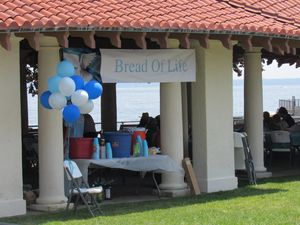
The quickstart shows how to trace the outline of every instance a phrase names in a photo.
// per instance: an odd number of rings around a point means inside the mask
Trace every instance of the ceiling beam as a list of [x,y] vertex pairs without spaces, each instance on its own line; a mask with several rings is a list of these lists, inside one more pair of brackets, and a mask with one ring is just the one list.
[[252,36],[250,35],[233,35],[232,38],[232,40],[237,40],[246,51],[251,51],[253,47],[252,42]]
[[190,47],[189,34],[187,33],[173,33],[169,35],[169,38],[176,39],[179,41],[181,47],[185,49],[189,49]]
[[0,43],[2,47],[8,51],[10,51],[12,47],[10,39],[11,35],[11,33],[4,33],[0,34]]
[[165,32],[167,33],[155,32],[156,33],[152,32],[150,32],[146,34],[146,37],[152,39],[156,40],[158,44],[159,44],[161,49],[167,49],[168,47],[168,41],[169,33]]
[[206,49],[210,48],[209,47],[209,34],[190,34],[189,38],[191,39],[198,40],[201,46],[202,47]]
[[136,45],[142,49],[147,49],[146,36],[146,32],[122,32],[121,35],[122,38],[129,39],[133,39],[135,41]]
[[232,35],[230,34],[210,34],[209,37],[209,39],[216,40],[217,40],[221,41],[222,45],[226,48],[228,49],[232,49],[232,45],[231,41]]
[[42,33],[46,36],[55,37],[60,46],[64,48],[68,48],[69,46],[69,40],[68,42],[69,32],[67,31],[63,31],[61,32],[44,32]]
[[100,31],[96,31],[95,34],[98,37],[109,38],[112,45],[117,48],[121,48],[122,45],[121,40],[121,32],[114,32]]
[[251,41],[253,46],[256,47],[261,47],[270,52],[273,52],[273,49],[271,41],[273,39],[269,37],[252,37],[252,40]]
[[300,48],[300,40],[289,40],[289,42],[288,42],[290,47],[293,48]]
[[277,46],[273,46],[273,52],[274,54],[283,56],[284,55],[284,51],[281,47]]
[[290,52],[290,47],[287,39],[283,39],[273,38],[271,41],[273,47],[276,47],[281,55],[285,55],[284,54],[285,51],[288,55]]
[[40,44],[39,42],[40,38],[40,33],[38,32],[32,32],[28,33],[15,33],[15,36],[25,38],[28,42],[30,46],[30,47],[37,51],[39,50]]
[[292,47],[290,49],[290,54],[295,55],[296,55],[296,48]]
[[97,48],[96,47],[95,38],[94,39],[95,31],[71,31],[70,34],[70,36],[74,37],[78,37],[83,39],[85,45],[90,48],[93,49]]

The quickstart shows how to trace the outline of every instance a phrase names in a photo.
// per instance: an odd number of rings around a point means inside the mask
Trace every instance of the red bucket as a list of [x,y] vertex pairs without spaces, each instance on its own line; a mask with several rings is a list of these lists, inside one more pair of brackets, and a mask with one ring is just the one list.
[[70,158],[73,159],[89,159],[92,157],[93,151],[93,138],[77,138],[79,137],[73,138],[71,136],[70,141]]

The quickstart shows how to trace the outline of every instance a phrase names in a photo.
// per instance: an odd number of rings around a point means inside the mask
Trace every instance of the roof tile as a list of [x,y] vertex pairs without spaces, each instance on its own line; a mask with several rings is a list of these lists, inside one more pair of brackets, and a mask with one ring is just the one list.
[[180,29],[203,30],[208,29],[249,32],[263,32],[282,35],[297,35],[300,27],[300,0],[188,0],[92,0],[2,0],[0,3],[0,31],[24,28],[24,26],[33,29],[45,28],[49,29],[93,26],[99,29],[104,28],[127,28],[168,29]]

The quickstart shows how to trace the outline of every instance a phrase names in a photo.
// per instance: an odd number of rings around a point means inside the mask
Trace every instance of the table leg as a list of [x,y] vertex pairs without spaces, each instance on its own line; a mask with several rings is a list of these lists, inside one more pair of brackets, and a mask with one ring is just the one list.
[[152,177],[158,192],[158,196],[160,199],[161,193],[161,192],[158,184],[155,177],[155,172],[152,172]]

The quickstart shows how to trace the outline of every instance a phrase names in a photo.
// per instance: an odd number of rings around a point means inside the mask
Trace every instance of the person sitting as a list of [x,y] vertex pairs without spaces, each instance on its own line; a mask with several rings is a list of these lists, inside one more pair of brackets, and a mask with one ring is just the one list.
[[281,107],[278,109],[278,113],[284,122],[285,121],[288,125],[288,127],[290,127],[294,125],[295,123],[294,119],[291,116],[288,112],[286,108],[285,107]]
[[279,114],[274,114],[272,117],[271,131],[272,130],[287,130],[287,129],[289,126],[286,121],[282,120]]
[[94,138],[98,136],[98,132],[96,132],[95,122],[94,121],[91,115],[89,114],[84,114],[84,122],[83,137],[85,137]]
[[142,114],[142,116],[139,123],[138,127],[146,127],[147,123],[148,125],[149,119],[149,113],[145,112]]
[[155,118],[151,117],[149,117],[149,121],[146,126],[147,131],[146,135],[146,139],[149,146],[150,147],[156,146],[155,145],[155,143],[153,143],[153,136],[154,134],[157,130],[157,122]]
[[270,131],[272,130],[273,122],[271,116],[270,118],[270,113],[268,111],[264,111],[266,112],[263,112],[263,125],[264,131]]

